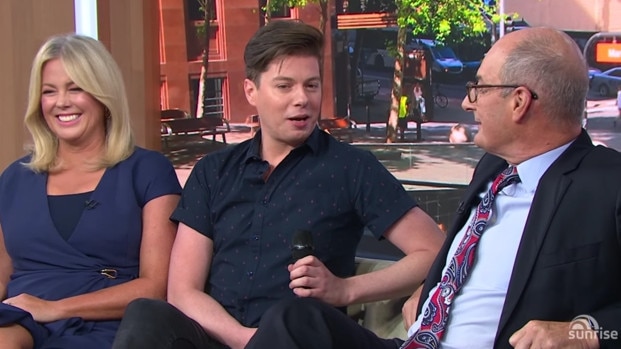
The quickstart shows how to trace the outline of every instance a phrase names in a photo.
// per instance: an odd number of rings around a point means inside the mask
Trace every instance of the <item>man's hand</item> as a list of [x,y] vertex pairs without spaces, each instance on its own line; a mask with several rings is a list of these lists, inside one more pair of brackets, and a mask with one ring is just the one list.
[[344,306],[349,305],[348,300],[349,299],[346,285],[347,283],[345,279],[339,278],[332,274],[320,260],[313,256],[306,256],[298,261],[294,264],[288,266],[291,281],[289,286],[298,297],[311,297],[316,298],[334,306]]
[[39,322],[46,323],[58,320],[62,318],[61,311],[56,306],[56,302],[44,300],[28,294],[21,294],[14,297],[8,298],[2,302],[19,308],[30,313],[33,317],[35,321]]
[[571,322],[556,322],[532,320],[510,337],[509,342],[516,349],[538,348],[547,349],[595,349],[599,348],[599,342],[595,333],[590,330],[584,332],[580,339],[570,337],[570,330]]
[[415,323],[416,319],[416,314],[419,302],[420,302],[423,285],[416,289],[412,295],[408,299],[404,304],[402,308],[402,315],[406,331]]

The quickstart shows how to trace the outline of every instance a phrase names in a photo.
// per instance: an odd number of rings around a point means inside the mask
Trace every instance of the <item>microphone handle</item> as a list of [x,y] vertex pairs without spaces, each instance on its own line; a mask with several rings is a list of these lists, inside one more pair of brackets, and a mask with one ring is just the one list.
[[313,254],[313,249],[311,246],[303,245],[294,245],[292,248],[292,256],[294,263],[298,260],[307,256]]

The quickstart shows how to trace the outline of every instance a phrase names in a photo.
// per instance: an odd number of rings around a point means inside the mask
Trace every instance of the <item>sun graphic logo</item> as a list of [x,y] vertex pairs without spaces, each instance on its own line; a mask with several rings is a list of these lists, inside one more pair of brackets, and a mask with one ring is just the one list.
[[588,339],[611,340],[615,340],[619,339],[619,333],[615,330],[606,330],[599,326],[598,322],[591,315],[577,315],[570,323],[569,334],[569,338],[581,340]]

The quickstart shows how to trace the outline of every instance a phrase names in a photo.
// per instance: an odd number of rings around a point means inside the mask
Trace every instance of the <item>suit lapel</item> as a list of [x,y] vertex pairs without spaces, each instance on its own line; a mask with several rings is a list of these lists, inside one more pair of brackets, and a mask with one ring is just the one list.
[[571,184],[571,179],[565,175],[576,169],[582,159],[593,146],[587,134],[583,132],[576,140],[550,167],[543,175],[537,187],[524,229],[520,244],[517,253],[502,312],[496,337],[506,325],[515,309],[527,284],[549,228],[551,222],[564,195]]

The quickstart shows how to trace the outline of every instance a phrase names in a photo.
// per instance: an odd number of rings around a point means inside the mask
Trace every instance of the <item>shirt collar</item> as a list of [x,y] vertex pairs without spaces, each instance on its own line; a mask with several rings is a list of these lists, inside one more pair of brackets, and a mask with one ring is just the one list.
[[[261,160],[260,152],[261,140],[261,130],[259,129],[256,133],[254,137],[250,140],[250,144],[245,157],[245,163],[246,163],[252,160]],[[313,131],[303,144],[302,144],[295,149],[308,148],[313,154],[317,154],[319,152],[321,141],[321,130],[316,126]]]
[[529,159],[517,165],[517,170],[523,187],[528,191],[534,193],[542,176],[547,170],[560,156],[569,146],[573,141]]

